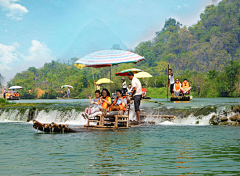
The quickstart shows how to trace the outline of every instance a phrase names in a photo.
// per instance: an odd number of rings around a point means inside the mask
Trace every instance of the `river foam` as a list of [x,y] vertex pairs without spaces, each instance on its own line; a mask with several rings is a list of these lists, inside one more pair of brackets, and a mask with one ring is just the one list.
[[[48,110],[44,109],[40,110],[36,109],[34,111],[31,109],[24,109],[18,108],[20,109],[9,108],[11,109],[2,109],[0,112],[0,122],[27,122],[33,120],[29,118],[32,116],[36,120],[43,123],[50,123],[54,122],[59,124],[80,125],[85,125],[88,121],[82,117],[83,112],[75,109],[67,110],[52,109]],[[235,113],[230,110],[228,106],[221,106],[216,109],[216,112],[210,112],[206,115],[200,115],[196,116],[192,113],[186,117],[182,117],[178,114],[174,114],[175,118],[171,118],[167,119],[160,116],[164,114],[160,108],[157,111],[150,108],[145,112],[145,118],[141,121],[149,122],[153,122],[158,125],[209,125],[209,122],[212,116],[224,116],[228,118],[228,119],[235,114]],[[133,108],[130,112],[130,120],[136,120],[136,115]]]

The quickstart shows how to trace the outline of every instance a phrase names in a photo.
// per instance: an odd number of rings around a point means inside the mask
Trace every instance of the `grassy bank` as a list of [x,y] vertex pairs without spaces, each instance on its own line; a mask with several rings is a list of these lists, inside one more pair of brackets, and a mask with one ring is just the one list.
[[14,104],[17,104],[14,102],[10,102],[2,98],[0,98],[0,105]]

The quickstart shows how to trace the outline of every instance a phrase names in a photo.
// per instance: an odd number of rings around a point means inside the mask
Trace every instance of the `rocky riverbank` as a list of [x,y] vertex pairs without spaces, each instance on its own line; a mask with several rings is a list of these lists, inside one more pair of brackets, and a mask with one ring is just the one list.
[[209,120],[209,124],[212,125],[221,125],[236,126],[240,126],[240,105],[238,106],[233,107],[232,111],[229,113],[235,113],[235,114],[230,116],[229,118],[227,115],[227,113],[222,114],[218,115],[213,115],[211,119]]

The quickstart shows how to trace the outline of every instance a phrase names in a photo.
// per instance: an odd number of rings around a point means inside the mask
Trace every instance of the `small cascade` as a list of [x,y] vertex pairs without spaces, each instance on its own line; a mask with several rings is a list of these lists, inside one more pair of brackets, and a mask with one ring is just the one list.
[[209,121],[212,117],[212,116],[216,114],[217,113],[209,113],[211,114],[201,117],[196,117],[192,114],[185,118],[176,118],[172,123],[172,124],[179,125],[209,125]]
[[29,110],[29,109],[24,110],[16,109],[4,109],[6,110],[1,110],[0,113],[0,122],[26,122],[28,118]]
[[75,125],[83,125],[87,123],[87,120],[82,117],[82,112],[76,111],[75,109],[63,111],[57,110],[52,110],[48,111],[44,110],[38,110],[36,109],[33,113],[31,109],[24,109],[18,108],[20,109],[6,109],[0,110],[0,122],[27,122],[33,118],[34,119],[44,123],[49,123],[53,122],[61,124],[61,123]]
[[84,112],[79,112],[74,109],[66,111],[51,110],[48,112],[47,112],[44,110],[39,111],[35,119],[36,120],[43,123],[49,123],[54,122],[59,124],[63,124],[78,125],[85,125],[87,122],[87,120],[82,117],[82,113]]
[[[235,113],[233,111],[231,106],[218,106],[220,107],[212,106],[208,106],[198,109],[189,109],[192,111],[187,110],[171,109],[151,108],[145,109],[140,111],[142,121],[152,124],[151,122],[162,125],[209,125],[210,120],[214,115],[220,119],[223,117],[228,119],[237,113]],[[85,125],[88,121],[82,117],[83,112],[76,109],[65,110],[55,109],[50,110],[48,109],[38,109],[34,108],[30,109],[25,108],[8,108],[0,110],[0,122],[27,122],[32,120],[36,120],[42,123],[51,123],[53,122],[58,124],[81,125]],[[136,120],[136,114],[133,107],[130,112],[129,120]],[[58,130],[53,128],[52,126],[51,131]],[[45,127],[45,130],[50,128],[49,127]],[[190,112],[187,115],[186,112]]]

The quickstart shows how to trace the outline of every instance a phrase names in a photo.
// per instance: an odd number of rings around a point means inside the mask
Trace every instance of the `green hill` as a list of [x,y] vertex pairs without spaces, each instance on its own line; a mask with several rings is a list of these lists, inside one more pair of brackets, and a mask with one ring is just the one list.
[[[154,67],[162,66],[162,62],[167,62],[176,70],[187,70],[185,69],[200,71],[207,71],[215,69],[221,71],[229,60],[239,61],[240,51],[240,0],[222,0],[217,6],[211,5],[206,7],[204,12],[200,16],[200,20],[197,24],[187,28],[186,26],[182,27],[182,25],[174,19],[170,18],[165,23],[164,28],[156,33],[156,37],[151,41],[142,42],[136,47],[134,51],[139,54],[145,56],[146,60],[140,64],[147,66]],[[160,68],[158,74],[161,70]]]
[[[200,21],[195,25],[188,28],[171,18],[166,21],[163,29],[155,33],[157,36],[150,41],[141,42],[134,50],[137,54],[144,56],[145,60],[136,65],[132,64],[122,64],[112,67],[112,80],[116,83],[112,85],[113,91],[121,87],[121,78],[113,74],[124,69],[136,67],[148,72],[154,76],[153,78],[141,80],[149,89],[148,94],[154,97],[166,97],[163,87],[167,85],[167,68],[168,62],[173,70],[175,78],[179,78],[181,82],[184,78],[188,78],[193,88],[191,93],[196,97],[240,96],[240,0],[223,0],[217,6],[211,5],[206,7],[204,12],[200,16]],[[20,95],[23,98],[54,98],[63,96],[65,90],[58,88],[62,85],[67,84],[74,86],[74,88],[71,92],[72,97],[86,98],[95,91],[94,81],[104,77],[110,78],[110,68],[93,69],[89,68],[79,69],[74,67],[73,64],[76,58],[72,58],[67,65],[58,61],[54,61],[45,64],[43,68],[38,69],[31,67],[26,71],[18,74],[9,82],[9,86],[14,85],[20,85],[24,87]],[[102,85],[106,87],[110,89],[110,85]]]

